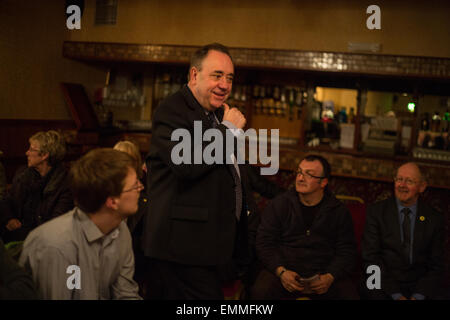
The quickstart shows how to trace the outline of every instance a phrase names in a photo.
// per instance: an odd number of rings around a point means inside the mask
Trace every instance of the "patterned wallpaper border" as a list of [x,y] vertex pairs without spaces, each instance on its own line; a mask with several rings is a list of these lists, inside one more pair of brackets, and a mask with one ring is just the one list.
[[[450,59],[445,58],[423,57],[352,53],[319,52],[290,50],[229,48],[236,66],[243,67],[281,68],[297,70],[339,72],[380,75],[386,75],[430,78],[450,78]],[[79,59],[139,62],[157,62],[188,63],[191,55],[198,47],[193,46],[114,43],[92,42],[81,42],[65,41],[63,45],[63,56],[68,58]]]

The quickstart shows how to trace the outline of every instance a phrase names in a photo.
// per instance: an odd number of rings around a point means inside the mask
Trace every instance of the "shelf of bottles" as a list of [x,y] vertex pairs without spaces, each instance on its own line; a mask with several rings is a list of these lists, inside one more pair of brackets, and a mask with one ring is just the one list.
[[105,85],[101,88],[96,89],[94,95],[94,109],[102,127],[109,127],[113,126],[115,118],[118,114],[121,114],[128,117],[130,112],[134,112],[142,110],[146,103],[146,97],[144,93],[143,78],[142,74],[131,74],[127,73],[119,74],[117,72],[113,72],[114,81],[110,82],[111,71],[108,71],[106,76]]
[[247,93],[250,98],[250,102],[252,110],[251,119],[251,126],[255,129],[279,129],[280,144],[294,145],[298,144],[302,133],[302,129],[304,109],[307,103],[307,92],[306,88],[286,86],[255,84],[247,87]]
[[413,151],[414,157],[421,159],[426,159],[444,161],[450,161],[450,111],[447,109],[442,116],[437,110],[431,117],[430,113],[425,113],[421,115],[421,119],[420,130],[418,135],[417,144]]
[[114,83],[109,83],[110,70],[107,75],[106,84],[102,92],[102,105],[108,108],[115,107],[128,108],[143,107],[145,104],[145,97],[143,87],[143,78],[142,74],[116,74],[114,78]]
[[181,70],[177,69],[169,70],[162,69],[156,71],[155,76],[154,88],[152,109],[154,110],[159,104],[163,100],[170,95],[178,91],[187,81],[188,70]]

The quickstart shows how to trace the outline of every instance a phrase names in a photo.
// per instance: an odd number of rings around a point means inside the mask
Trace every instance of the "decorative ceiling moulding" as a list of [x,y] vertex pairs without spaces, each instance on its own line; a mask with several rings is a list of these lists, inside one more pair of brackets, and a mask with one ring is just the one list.
[[[443,58],[403,56],[371,54],[298,51],[289,50],[230,48],[230,52],[237,67],[277,68],[286,69],[311,71],[353,73],[371,75],[381,75],[410,77],[450,79],[450,59]],[[66,41],[63,45],[63,56],[68,58],[86,60],[133,62],[145,62],[188,63],[191,55],[198,47],[194,46],[164,45],[138,44],[91,42],[78,42]]]

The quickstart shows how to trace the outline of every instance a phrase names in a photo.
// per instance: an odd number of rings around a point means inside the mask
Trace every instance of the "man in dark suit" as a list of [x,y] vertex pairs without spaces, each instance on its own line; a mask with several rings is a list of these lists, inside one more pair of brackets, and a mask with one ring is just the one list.
[[395,197],[376,203],[368,208],[365,228],[362,243],[362,255],[365,267],[372,265],[379,266],[381,278],[380,285],[376,286],[376,279],[371,277],[370,272],[366,282],[368,297],[372,299],[416,300],[436,298],[440,292],[439,286],[442,281],[444,266],[444,226],[443,215],[437,212],[419,199],[419,195],[425,190],[427,184],[417,165],[413,163],[407,163],[398,168],[395,180]]
[[[206,129],[215,128],[223,141],[231,133],[230,129],[242,129],[247,121],[238,109],[229,107],[225,102],[231,91],[234,72],[233,62],[227,48],[219,44],[211,44],[196,51],[191,60],[188,84],[160,104],[153,115],[153,129],[150,150],[146,160],[150,173],[148,182],[149,196],[152,200],[149,213],[145,218],[143,246],[145,255],[152,258],[150,276],[157,279],[163,291],[155,297],[166,299],[224,299],[221,287],[222,281],[239,273],[240,265],[235,262],[245,261],[248,253],[247,234],[247,220],[245,194],[245,184],[240,181],[246,177],[240,174],[243,168],[237,164],[235,155],[227,151],[224,142],[221,152],[217,149],[216,160],[209,165],[202,157],[207,143],[198,139],[196,135],[203,134]],[[180,132],[189,134],[188,145],[190,150],[183,149],[180,153],[174,133],[177,128]],[[149,291],[153,289],[150,283]]]

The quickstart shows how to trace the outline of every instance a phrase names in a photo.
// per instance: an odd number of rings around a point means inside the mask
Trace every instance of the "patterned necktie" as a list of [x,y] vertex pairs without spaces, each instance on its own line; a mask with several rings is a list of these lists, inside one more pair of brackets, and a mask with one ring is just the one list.
[[[235,166],[235,161],[234,164],[229,165],[230,170],[235,184],[236,207],[236,209],[235,213],[237,219],[239,222],[242,209],[243,193],[241,181],[237,172],[237,170]],[[207,115],[208,118],[211,122],[213,128],[216,128],[218,124],[215,117],[213,112],[209,112]]]
[[409,260],[410,262],[410,254],[411,234],[411,219],[410,215],[411,211],[409,208],[404,208],[400,211],[404,214],[403,225],[402,223],[403,235],[403,245],[408,262]]

